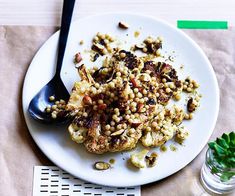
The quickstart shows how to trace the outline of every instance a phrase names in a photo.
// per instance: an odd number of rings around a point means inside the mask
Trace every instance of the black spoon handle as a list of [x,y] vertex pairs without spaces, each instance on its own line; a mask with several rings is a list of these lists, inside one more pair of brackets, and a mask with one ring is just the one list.
[[61,26],[59,38],[58,51],[57,64],[55,76],[60,77],[60,73],[63,61],[63,59],[65,51],[67,40],[69,32],[71,20],[72,17],[75,0],[64,0],[63,5],[62,18],[61,22]]

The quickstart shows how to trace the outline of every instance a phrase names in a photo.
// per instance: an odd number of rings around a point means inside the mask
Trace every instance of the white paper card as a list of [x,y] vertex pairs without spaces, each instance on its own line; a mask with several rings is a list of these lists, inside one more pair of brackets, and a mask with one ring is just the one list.
[[140,186],[134,187],[109,187],[98,185],[93,184],[88,182],[85,182],[71,175],[59,168],[55,166],[35,166],[34,169],[33,195],[34,196],[140,196],[141,194],[140,190]]

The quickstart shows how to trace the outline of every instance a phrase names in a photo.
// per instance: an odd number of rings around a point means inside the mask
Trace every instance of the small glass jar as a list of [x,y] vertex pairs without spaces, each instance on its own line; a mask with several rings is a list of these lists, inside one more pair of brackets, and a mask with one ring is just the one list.
[[235,175],[225,182],[221,181],[220,177],[224,174],[227,173],[231,174],[235,174],[235,168],[225,168],[221,167],[214,157],[213,152],[211,149],[208,149],[206,153],[206,159],[201,170],[201,179],[202,183],[206,190],[207,190],[210,192],[218,194],[222,194],[231,193],[235,188]]

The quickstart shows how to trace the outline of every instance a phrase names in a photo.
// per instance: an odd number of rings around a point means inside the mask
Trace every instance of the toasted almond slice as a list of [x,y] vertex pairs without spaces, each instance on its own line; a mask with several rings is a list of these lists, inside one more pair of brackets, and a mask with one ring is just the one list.
[[104,55],[106,50],[104,46],[98,43],[94,43],[92,46],[92,50],[97,51],[99,54]]
[[124,129],[120,129],[120,130],[115,132],[111,134],[111,136],[115,136],[120,135],[125,131]]
[[135,128],[142,124],[140,120],[136,119],[134,119],[131,124],[131,126]]
[[121,21],[122,22],[119,22],[118,26],[123,29],[128,29],[129,27],[129,25],[128,24]]
[[135,49],[137,49],[141,50],[146,47],[146,44],[140,43],[141,44],[137,44],[133,47],[135,47]]
[[110,164],[105,162],[96,162],[94,165],[95,169],[100,170],[106,170],[110,168]]

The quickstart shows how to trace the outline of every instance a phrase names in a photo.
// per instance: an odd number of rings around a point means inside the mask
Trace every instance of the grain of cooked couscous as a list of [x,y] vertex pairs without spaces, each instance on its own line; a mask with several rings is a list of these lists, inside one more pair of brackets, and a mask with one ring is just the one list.
[[49,114],[49,116],[50,114],[52,119],[60,118],[64,118],[67,114],[67,111],[66,113],[65,108],[67,103],[62,99],[61,98],[58,102],[58,100],[56,100],[55,95],[54,97],[53,95],[49,97],[49,101],[54,105],[47,105],[45,109],[45,112]]

